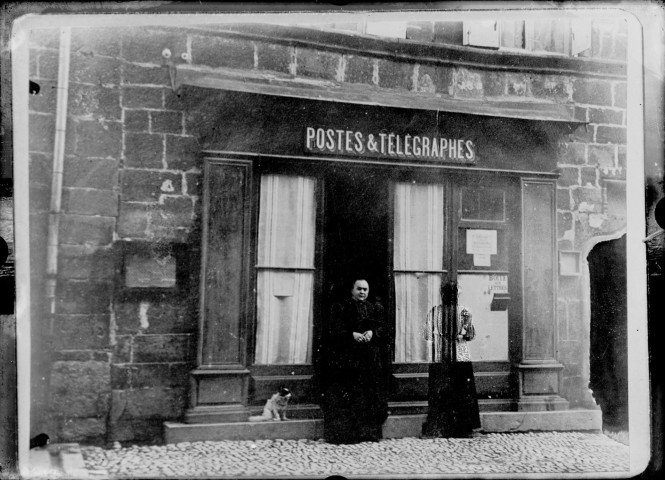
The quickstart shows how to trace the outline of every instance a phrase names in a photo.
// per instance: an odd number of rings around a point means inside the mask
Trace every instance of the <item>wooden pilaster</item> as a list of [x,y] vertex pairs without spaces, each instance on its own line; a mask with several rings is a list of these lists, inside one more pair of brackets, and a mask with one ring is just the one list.
[[202,234],[203,238],[201,284],[201,303],[199,325],[198,366],[192,373],[190,408],[185,415],[187,423],[235,421],[247,420],[248,414],[247,406],[249,375],[246,343],[250,332],[248,321],[252,316],[252,303],[249,298],[251,291],[251,221],[252,175],[251,162],[235,160],[206,159],[204,169],[203,216]]

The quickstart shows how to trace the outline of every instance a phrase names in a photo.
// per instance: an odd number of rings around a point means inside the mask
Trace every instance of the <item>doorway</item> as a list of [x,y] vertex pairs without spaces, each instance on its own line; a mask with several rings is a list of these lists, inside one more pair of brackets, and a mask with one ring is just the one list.
[[593,248],[588,256],[590,279],[591,321],[590,346],[591,353],[590,366],[590,386],[603,414],[603,428],[615,431],[624,431],[628,429],[628,400],[627,331],[626,250],[626,235],[619,239],[600,243]]
[[365,278],[370,286],[370,301],[379,302],[388,308],[389,295],[388,282],[391,265],[389,248],[390,224],[389,191],[388,182],[379,175],[371,172],[340,170],[329,176],[325,181],[324,220],[323,235],[325,239],[323,259],[324,283],[324,302],[327,312],[333,303],[349,297],[351,288],[350,282],[359,277]]

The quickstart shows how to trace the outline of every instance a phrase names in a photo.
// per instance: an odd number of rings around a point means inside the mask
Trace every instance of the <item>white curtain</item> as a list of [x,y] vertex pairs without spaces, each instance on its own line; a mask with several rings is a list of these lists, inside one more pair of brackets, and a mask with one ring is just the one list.
[[257,281],[257,329],[255,362],[259,364],[304,364],[311,363],[315,234],[316,205],[315,200],[315,180],[311,178],[280,175],[263,175],[261,181],[257,262],[259,267]]
[[395,362],[402,363],[430,362],[432,352],[432,344],[423,336],[423,327],[426,322],[429,310],[434,306],[440,304],[440,288],[442,275],[439,271],[443,268],[444,214],[444,185],[428,184],[397,183],[395,187],[394,224],[394,255],[396,314]]

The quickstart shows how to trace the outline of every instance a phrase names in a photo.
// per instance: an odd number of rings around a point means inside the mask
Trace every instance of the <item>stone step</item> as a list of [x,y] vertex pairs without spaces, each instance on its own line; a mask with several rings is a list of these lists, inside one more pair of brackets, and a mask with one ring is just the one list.
[[[419,400],[410,401],[389,402],[388,409],[391,415],[396,416],[403,415],[426,414],[428,409],[428,402]],[[288,408],[288,417],[293,420],[302,419],[320,419],[324,417],[319,405],[315,404],[291,404]],[[517,402],[513,399],[480,399],[478,402],[480,412],[513,411],[517,410]],[[264,406],[255,405],[249,406],[249,416],[261,415]],[[203,423],[199,421],[187,423]],[[206,423],[216,423],[214,420]]]
[[[215,423],[188,424],[173,422],[164,422],[164,435],[165,443],[174,443],[200,441],[278,439],[318,439],[323,437],[323,419],[296,419],[285,421]],[[504,433],[532,431],[585,431],[600,432],[602,428],[602,415],[600,410],[581,410],[571,410],[508,412],[481,412],[481,425],[485,432],[500,432]],[[422,426],[426,419],[426,414],[392,415],[386,421],[383,427],[383,438],[421,437]]]

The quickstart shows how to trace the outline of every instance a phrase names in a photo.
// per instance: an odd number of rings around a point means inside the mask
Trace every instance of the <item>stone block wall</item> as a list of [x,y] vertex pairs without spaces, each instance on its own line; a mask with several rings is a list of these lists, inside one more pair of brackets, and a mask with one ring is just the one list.
[[[189,118],[193,108],[172,91],[169,70],[161,51],[170,49],[170,61],[179,67],[213,72],[216,68],[242,69],[345,83],[365,84],[382,89],[475,99],[544,99],[575,104],[580,119],[590,122],[587,131],[582,127],[561,142],[558,161],[562,171],[558,187],[559,249],[581,249],[594,237],[621,229],[622,218],[610,218],[604,210],[604,178],[621,178],[625,171],[625,80],[595,76],[526,72],[463,66],[451,59],[445,63],[370,53],[346,43],[324,47],[314,43],[303,45],[277,38],[256,37],[190,28],[73,28],[59,260],[57,309],[54,318],[35,316],[33,329],[53,332],[43,352],[44,377],[49,385],[48,420],[54,441],[106,442],[111,441],[159,441],[164,420],[179,420],[187,405],[189,375],[196,355],[198,295],[196,285],[201,207],[201,165],[199,140]],[[41,93],[30,100],[30,153],[33,271],[33,293],[42,291],[53,146],[58,36],[56,29],[35,31],[31,41],[31,79],[41,84]],[[126,295],[118,273],[123,249],[118,246],[126,242],[156,245],[172,242],[186,244],[193,279],[182,296],[160,294]],[[573,395],[589,367],[579,343],[585,336],[583,286],[579,280],[561,279],[559,308],[561,349],[566,391]]]
[[560,275],[557,310],[559,345],[559,360],[564,364],[563,393],[573,406],[591,406],[593,402],[589,390],[589,355],[580,355],[581,351],[588,352],[590,328],[589,272],[586,257],[594,245],[601,239],[619,238],[625,232],[626,220],[625,182],[626,168],[626,81],[621,79],[594,79],[578,78],[573,83],[573,98],[577,118],[589,123],[560,142],[558,162],[561,174],[557,187],[558,250],[579,253],[579,275]]
[[57,73],[59,37],[56,30],[33,32],[31,39],[29,72],[31,80],[40,85],[40,95],[31,95],[29,102],[29,203],[30,253],[31,265],[30,278],[31,292],[37,292],[31,296],[31,311],[35,313],[32,318],[41,318],[39,324],[31,327],[31,350],[39,353],[31,357],[31,435],[56,429],[50,423],[45,409],[51,366],[51,360],[46,343],[48,339],[45,333],[48,323],[43,314],[46,308],[45,300],[46,240],[48,233],[48,216],[53,165],[53,152],[55,125],[55,84]]
[[40,85],[40,93],[30,97],[30,140],[31,232],[33,272],[33,312],[42,313],[42,324],[33,324],[32,332],[40,332],[41,342],[31,347],[39,354],[38,377],[44,384],[44,398],[33,396],[33,411],[56,441],[83,439],[94,442],[104,441],[111,392],[109,336],[114,273],[111,250],[115,235],[118,200],[117,178],[122,147],[122,128],[119,95],[119,61],[108,51],[86,51],[88,42],[72,34],[72,46],[61,216],[60,220],[56,311],[54,316],[47,315],[48,305],[38,300],[44,298],[44,278],[52,170],[57,90],[59,33],[57,29],[33,31],[31,49],[31,79]]

